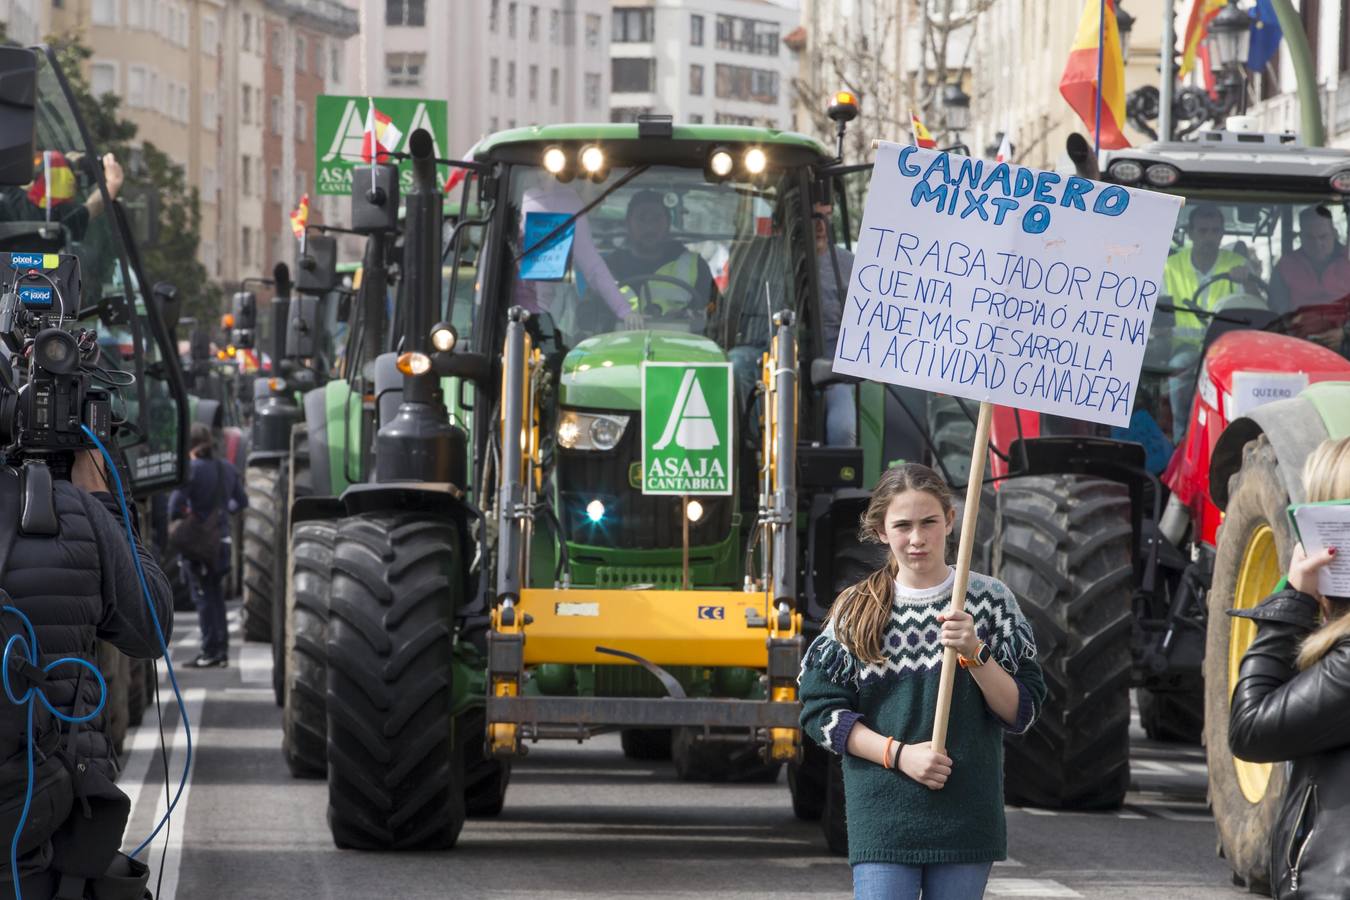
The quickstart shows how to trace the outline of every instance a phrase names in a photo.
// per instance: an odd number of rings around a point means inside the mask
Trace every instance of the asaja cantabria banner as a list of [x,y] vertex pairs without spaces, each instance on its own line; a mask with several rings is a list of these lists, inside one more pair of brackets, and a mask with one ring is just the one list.
[[[370,98],[354,96],[322,95],[317,98],[315,135],[316,157],[316,193],[320,195],[350,195],[354,170],[364,165],[361,158],[363,138]],[[407,142],[415,129],[424,128],[434,136],[434,156],[445,158],[443,150],[447,145],[448,105],[444,100],[374,97],[376,110],[388,117],[401,135],[398,146],[385,148],[392,152],[405,152]],[[411,162],[400,161],[400,190],[411,190],[412,178]],[[448,174],[442,166],[438,180],[444,181]]]
[[1182,201],[1180,197],[884,142],[876,155],[833,366],[834,371],[984,401],[1119,426],[1128,426],[1165,262]]

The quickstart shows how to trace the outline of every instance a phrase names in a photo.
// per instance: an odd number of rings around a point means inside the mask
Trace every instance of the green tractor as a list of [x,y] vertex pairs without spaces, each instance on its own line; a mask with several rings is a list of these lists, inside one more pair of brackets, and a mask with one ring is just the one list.
[[[869,484],[891,460],[924,458],[922,393],[863,385],[856,442],[824,447],[825,388],[834,382],[822,325],[822,285],[842,295],[847,272],[815,235],[835,227],[818,205],[834,197],[845,240],[851,229],[842,201],[852,172],[812,138],[758,128],[677,126],[654,116],[635,124],[553,126],[513,130],[487,138],[468,161],[438,161],[469,168],[457,221],[448,233],[428,135],[414,132],[409,149],[414,162],[400,257],[393,258],[397,175],[381,166],[355,189],[353,229],[370,234],[346,379],[305,396],[314,495],[292,505],[285,750],[293,771],[328,776],[330,828],[338,846],[371,849],[448,848],[468,816],[501,810],[513,760],[541,739],[577,740],[618,731],[630,757],[672,756],[682,778],[774,779],[787,762],[795,812],[842,833],[842,797],[832,790],[825,755],[801,743],[794,686],[804,642],[818,632],[837,591],[878,565],[879,550],[858,545],[856,531]],[[723,455],[707,481],[676,459],[664,490],[643,467],[644,375],[663,365],[677,371],[674,405],[682,409],[674,446],[693,447],[709,435]]]

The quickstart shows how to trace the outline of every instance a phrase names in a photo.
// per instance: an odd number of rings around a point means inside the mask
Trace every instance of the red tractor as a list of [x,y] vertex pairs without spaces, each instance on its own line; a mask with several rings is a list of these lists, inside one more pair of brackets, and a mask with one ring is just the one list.
[[[1295,394],[1312,382],[1350,379],[1346,325],[1350,280],[1340,280],[1350,208],[1350,153],[1301,147],[1289,135],[1212,131],[1186,142],[1159,143],[1108,154],[1102,180],[1184,195],[1188,201],[1179,222],[1129,428],[1107,428],[1004,408],[995,412],[982,544],[993,547],[985,566],[1013,589],[1035,628],[1050,693],[1043,716],[1029,735],[1008,741],[1006,790],[1010,803],[1077,809],[1118,807],[1129,789],[1130,688],[1137,688],[1141,722],[1152,739],[1195,740],[1208,733],[1211,789],[1224,850],[1244,881],[1260,884],[1264,862],[1251,847],[1237,848],[1242,808],[1219,800],[1221,794],[1264,795],[1240,780],[1225,743],[1231,673],[1247,644],[1230,640],[1228,610],[1243,576],[1256,585],[1254,562],[1241,551],[1216,554],[1223,515],[1214,499],[1229,502],[1229,480],[1247,453],[1234,498],[1259,477],[1282,498],[1302,495],[1285,484],[1293,469],[1276,467],[1279,442],[1259,435],[1262,404]],[[968,430],[975,405],[936,397],[930,407],[931,443],[949,466],[957,464],[959,443],[943,433]],[[1271,545],[1260,589],[1271,589],[1288,554],[1287,526],[1272,520],[1266,529],[1281,529],[1278,560]],[[1247,426],[1220,442],[1225,426],[1243,416]],[[1258,477],[1250,465],[1253,456],[1271,458]]]

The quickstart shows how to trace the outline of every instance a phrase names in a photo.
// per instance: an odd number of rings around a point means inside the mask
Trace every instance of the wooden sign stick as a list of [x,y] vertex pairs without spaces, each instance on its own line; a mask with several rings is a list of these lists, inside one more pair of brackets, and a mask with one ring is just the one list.
[[[992,413],[992,403],[985,401],[980,404],[973,446],[959,541],[951,607],[958,612],[964,609],[984,475]],[[946,754],[946,741],[958,654],[953,647],[944,647],[943,658],[935,714],[932,744],[934,751]]]

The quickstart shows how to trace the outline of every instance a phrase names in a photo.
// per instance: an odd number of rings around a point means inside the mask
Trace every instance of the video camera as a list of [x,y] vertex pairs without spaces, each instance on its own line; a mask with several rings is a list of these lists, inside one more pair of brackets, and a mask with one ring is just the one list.
[[[79,258],[68,254],[0,252],[0,339],[10,356],[0,368],[0,446],[9,454],[46,456],[95,446],[80,426],[85,426],[105,444],[112,438],[112,390],[92,384],[91,375],[98,374],[100,350],[95,331],[78,326],[75,319],[81,296]],[[107,372],[99,380],[108,383]]]

